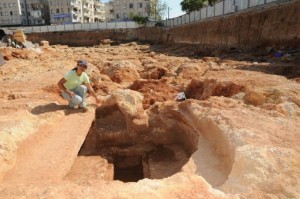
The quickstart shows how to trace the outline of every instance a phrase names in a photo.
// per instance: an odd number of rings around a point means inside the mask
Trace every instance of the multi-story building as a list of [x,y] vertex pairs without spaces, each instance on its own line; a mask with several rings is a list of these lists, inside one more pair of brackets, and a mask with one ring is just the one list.
[[101,1],[95,1],[94,6],[94,22],[101,22],[105,21],[105,4],[100,2]]
[[49,9],[50,13],[50,23],[53,24],[71,24],[72,22],[72,15],[71,13],[72,9],[71,4],[71,0],[48,0]]
[[149,17],[150,2],[154,0],[112,0],[105,4],[98,0],[1,0],[0,7],[0,25],[33,25],[56,24],[88,23],[118,20],[116,21],[123,21],[128,19],[135,15],[146,17]]
[[50,12],[51,24],[60,24],[83,23],[90,23],[94,22],[103,21],[105,20],[105,17],[104,4],[99,1],[101,0],[49,0],[49,6]]
[[82,1],[79,0],[75,1],[77,0],[73,0],[71,1],[72,11],[71,10],[72,18],[72,22],[75,23],[83,23],[83,14],[82,9],[83,11],[83,6]]
[[105,15],[104,4],[99,0],[74,0],[77,1],[81,1],[82,3],[82,12],[81,10],[82,17],[82,21],[83,23],[87,23],[100,22],[105,20]]
[[113,21],[115,19],[114,12],[114,2],[112,1],[108,1],[110,2],[106,2],[104,7],[105,11],[105,21],[110,22],[108,21]]
[[20,3],[21,8],[21,12],[22,24],[31,25],[41,25],[48,24],[50,23],[49,12],[48,4],[48,0],[18,0]]
[[0,7],[0,25],[9,25],[13,26],[22,25],[41,25],[49,23],[49,17],[47,4],[47,0],[1,0]]
[[113,11],[115,20],[120,20],[120,21],[129,19],[130,18],[135,15],[146,17],[150,16],[149,15],[150,0],[113,0]]
[[1,0],[0,3],[0,25],[20,25],[21,23],[21,10],[19,0]]

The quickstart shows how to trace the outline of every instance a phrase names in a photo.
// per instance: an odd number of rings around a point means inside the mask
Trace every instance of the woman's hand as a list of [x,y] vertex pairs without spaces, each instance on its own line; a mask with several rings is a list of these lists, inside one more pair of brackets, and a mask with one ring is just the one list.
[[73,99],[74,95],[74,93],[69,91],[66,91],[70,98],[71,99]]

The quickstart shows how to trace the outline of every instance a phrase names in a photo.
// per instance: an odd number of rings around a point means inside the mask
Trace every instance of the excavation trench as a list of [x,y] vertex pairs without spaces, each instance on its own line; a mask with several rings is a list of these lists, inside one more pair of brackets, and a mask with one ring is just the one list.
[[94,180],[104,180],[108,181],[119,180],[125,182],[136,182],[145,178],[152,179],[162,179],[173,175],[179,172],[189,172],[203,176],[213,187],[217,187],[223,184],[227,179],[232,167],[233,161],[233,153],[229,143],[223,133],[214,122],[208,119],[203,119],[194,126],[178,119],[180,117],[169,118],[172,125],[168,128],[153,117],[149,123],[149,127],[140,132],[135,132],[128,129],[128,118],[126,118],[117,105],[109,106],[96,109],[96,117],[72,167],[65,179],[84,184]]

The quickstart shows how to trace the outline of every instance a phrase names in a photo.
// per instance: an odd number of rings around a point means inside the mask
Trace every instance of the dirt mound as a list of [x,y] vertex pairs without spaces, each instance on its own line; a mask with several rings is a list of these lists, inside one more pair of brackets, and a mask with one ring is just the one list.
[[243,91],[244,87],[233,82],[218,82],[217,80],[213,79],[199,80],[193,79],[186,89],[185,93],[188,98],[198,99],[203,100],[208,98],[211,96],[219,96],[230,97],[242,91]]
[[148,109],[150,106],[156,102],[163,102],[169,100],[173,100],[175,99],[175,95],[178,91],[167,84],[167,80],[163,79],[159,80],[136,80],[130,87],[130,89],[143,93],[144,97],[143,105],[144,109]]

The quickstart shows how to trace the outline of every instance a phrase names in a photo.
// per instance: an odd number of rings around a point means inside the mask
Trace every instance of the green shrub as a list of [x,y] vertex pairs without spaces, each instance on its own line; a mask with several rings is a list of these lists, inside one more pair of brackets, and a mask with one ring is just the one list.
[[147,17],[144,17],[136,15],[132,17],[132,20],[138,23],[139,24],[147,24],[145,23],[149,20],[148,19]]

